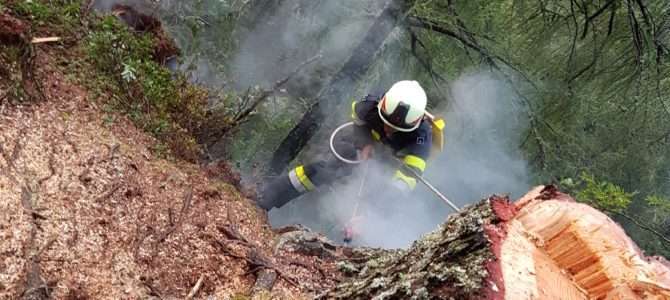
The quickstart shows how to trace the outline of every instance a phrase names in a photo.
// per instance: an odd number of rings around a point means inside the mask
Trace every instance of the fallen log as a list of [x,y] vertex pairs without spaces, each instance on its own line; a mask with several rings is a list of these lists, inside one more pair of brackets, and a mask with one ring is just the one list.
[[590,206],[576,202],[566,195],[559,192],[552,186],[536,188],[514,204],[506,198],[494,196],[453,215],[438,229],[416,242],[408,250],[382,251],[371,250],[357,255],[357,262],[347,269],[356,270],[350,278],[319,297],[319,299],[560,299],[670,299],[670,267],[663,258],[645,257],[620,226],[604,214]]

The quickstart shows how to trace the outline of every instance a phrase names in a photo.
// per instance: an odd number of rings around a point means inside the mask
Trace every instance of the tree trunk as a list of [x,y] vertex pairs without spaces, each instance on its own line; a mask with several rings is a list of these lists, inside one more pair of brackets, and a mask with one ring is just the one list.
[[390,0],[387,5],[375,21],[343,67],[334,75],[330,82],[319,94],[318,99],[303,116],[297,125],[293,128],[274,153],[269,170],[271,174],[278,174],[284,171],[288,165],[297,155],[317,131],[328,116],[326,112],[333,111],[341,101],[349,99],[349,93],[357,81],[369,68],[376,53],[399,22],[403,20],[415,1],[405,0]]
[[664,259],[644,257],[623,230],[604,214],[586,205],[575,202],[566,195],[557,192],[553,186],[536,188],[515,204],[504,198],[494,196],[449,217],[444,225],[413,244],[410,249],[394,251],[368,250],[354,250],[354,259],[361,262],[345,266],[351,275],[349,279],[319,297],[323,299],[665,299],[670,296],[670,268]]

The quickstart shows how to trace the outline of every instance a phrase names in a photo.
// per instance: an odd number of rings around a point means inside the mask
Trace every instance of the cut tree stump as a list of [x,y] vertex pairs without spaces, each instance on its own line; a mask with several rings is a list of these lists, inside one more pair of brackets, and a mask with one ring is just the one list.
[[414,243],[408,250],[387,251],[353,249],[355,261],[347,266],[349,270],[355,270],[349,279],[317,298],[320,299],[602,299],[670,299],[670,267],[663,258],[645,257],[618,224],[599,211],[587,205],[576,202],[552,186],[535,188],[516,203],[510,202],[507,198],[494,196],[449,217],[443,226]]

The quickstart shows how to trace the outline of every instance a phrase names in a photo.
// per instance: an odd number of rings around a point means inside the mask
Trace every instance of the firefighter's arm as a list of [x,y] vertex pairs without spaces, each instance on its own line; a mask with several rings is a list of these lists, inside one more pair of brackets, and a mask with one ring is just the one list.
[[420,175],[422,175],[426,168],[428,159],[432,145],[432,138],[431,131],[425,127],[420,127],[417,132],[415,142],[409,145],[404,149],[399,152],[402,165],[396,170],[393,177],[395,185],[399,187],[403,190],[412,190],[416,187],[417,181],[413,173]]
[[368,146],[372,145],[374,141],[371,131],[368,126],[365,120],[365,116],[367,112],[370,108],[370,103],[363,102],[357,101],[353,101],[351,105],[351,118],[354,124],[354,132],[352,137],[352,141],[354,145],[357,149],[364,149]]
[[420,175],[422,175],[426,167],[426,163],[425,159],[419,156],[410,154],[405,156],[402,161],[403,166],[400,166],[395,172],[393,178],[394,186],[395,186],[402,190],[409,191],[414,190],[417,184],[417,180],[415,179],[413,174],[406,168],[411,168],[415,172]]

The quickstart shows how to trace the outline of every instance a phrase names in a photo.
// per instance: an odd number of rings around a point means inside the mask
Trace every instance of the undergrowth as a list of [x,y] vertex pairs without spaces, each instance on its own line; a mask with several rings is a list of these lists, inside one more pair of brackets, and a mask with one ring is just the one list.
[[81,10],[82,0],[52,0],[48,1],[28,0],[15,0],[13,1],[8,1],[7,5],[20,17],[22,17],[30,21],[32,27],[45,27],[49,32],[60,35],[68,33],[74,33],[80,25],[81,17]]
[[[30,24],[33,36],[60,36],[65,43],[53,44],[54,62],[63,69],[68,81],[86,86],[92,101],[101,103],[106,114],[101,121],[105,126],[115,123],[114,113],[119,112],[127,116],[140,128],[156,137],[158,142],[153,148],[155,154],[166,158],[173,157],[195,162],[201,158],[202,150],[196,138],[210,132],[224,132],[230,128],[229,119],[225,110],[207,111],[207,101],[210,96],[206,89],[189,83],[185,75],[172,73],[155,59],[157,46],[166,41],[152,32],[141,33],[134,31],[113,16],[100,16],[81,8],[88,1],[78,0],[3,0],[3,5],[12,14]],[[0,50],[0,61],[11,61],[16,55],[9,46]],[[2,70],[10,70],[14,74],[12,63]],[[7,90],[12,91],[11,86],[5,83]]]
[[137,126],[154,135],[161,143],[154,148],[158,154],[167,153],[168,148],[173,155],[191,161],[198,161],[201,150],[194,137],[200,132],[208,117],[206,109],[208,93],[205,89],[189,84],[184,76],[171,74],[169,70],[153,60],[153,51],[157,38],[150,33],[140,34],[131,31],[113,17],[104,17],[92,23],[90,32],[83,44],[87,58],[96,69],[97,78],[89,81],[97,91],[102,91],[99,96],[108,104],[127,115]]

